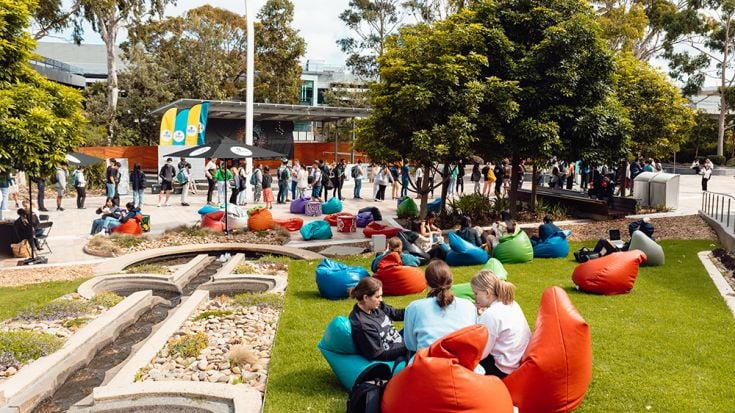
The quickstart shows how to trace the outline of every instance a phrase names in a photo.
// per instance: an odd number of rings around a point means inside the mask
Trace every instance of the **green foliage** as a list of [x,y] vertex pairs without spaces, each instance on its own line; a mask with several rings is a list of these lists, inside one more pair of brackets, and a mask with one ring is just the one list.
[[726,165],[726,166],[731,167],[735,167],[735,158],[731,158],[727,160]]
[[[31,361],[50,354],[61,348],[63,344],[63,340],[55,336],[48,333],[29,331],[0,332],[0,354],[11,355],[17,362],[24,363]],[[11,366],[2,366],[6,368]]]
[[533,211],[537,219],[540,219],[546,215],[550,215],[552,219],[556,221],[566,219],[568,216],[568,212],[567,207],[560,203],[548,203],[541,199],[538,199],[535,204]]
[[77,279],[79,280],[39,283],[13,287],[4,287],[0,288],[0,320],[4,320],[15,316],[26,309],[29,305],[33,306],[37,306],[64,295],[75,291],[82,282],[86,281],[86,279]]
[[84,317],[79,317],[81,318],[76,318],[67,320],[62,323],[63,326],[71,330],[76,330],[80,328],[82,326],[87,324],[91,319],[92,318]]
[[281,308],[283,304],[283,295],[272,293],[262,293],[254,292],[252,293],[246,293],[235,295],[234,300],[235,304],[243,307],[252,306],[260,306],[276,308]]
[[163,234],[178,234],[189,237],[202,237],[211,236],[212,232],[204,228],[195,225],[189,226],[183,224],[173,228],[166,229]]
[[203,320],[207,319],[211,317],[218,318],[222,318],[226,316],[234,314],[233,313],[233,312],[229,310],[208,310],[199,314],[194,320],[195,321]]
[[128,234],[114,233],[108,238],[116,245],[123,248],[131,248],[139,245],[145,242],[147,238],[140,236],[136,236]]
[[719,166],[724,165],[726,160],[725,156],[719,155],[707,155],[707,159],[708,157],[712,162],[714,164]]
[[86,187],[91,189],[98,188],[105,188],[105,177],[106,167],[104,163],[98,163],[85,167],[84,173],[86,182]]
[[65,299],[58,299],[39,305],[32,305],[28,306],[20,313],[15,317],[24,320],[44,320],[48,321],[59,320],[69,318],[75,318],[87,314],[91,309],[90,303],[84,301]]
[[208,335],[204,332],[200,332],[196,333],[186,334],[177,338],[172,338],[168,344],[169,350],[172,354],[186,358],[189,357],[198,357],[199,353],[206,348],[207,348],[209,339]]
[[473,225],[478,225],[483,226],[491,224],[495,216],[493,208],[493,202],[488,198],[480,194],[472,194],[468,195],[463,195],[456,199],[452,200],[448,200],[448,205],[457,215],[465,215],[471,219]]
[[107,308],[113,307],[123,301],[123,297],[113,292],[103,291],[93,297],[90,301],[93,305],[98,305]]
[[141,274],[145,273],[156,274],[167,274],[169,271],[167,266],[161,264],[157,264],[153,263],[154,264],[141,264],[125,268],[128,273],[136,273]]

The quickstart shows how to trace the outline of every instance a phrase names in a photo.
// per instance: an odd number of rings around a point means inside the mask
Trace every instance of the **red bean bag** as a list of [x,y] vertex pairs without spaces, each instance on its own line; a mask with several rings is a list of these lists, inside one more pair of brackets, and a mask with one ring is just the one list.
[[355,217],[353,214],[342,212],[326,215],[323,219],[328,222],[331,226],[337,226],[337,217],[340,216],[344,216]]
[[273,219],[273,223],[282,227],[290,231],[297,231],[301,229],[304,223],[303,219],[299,217],[292,217],[294,218],[282,219]]
[[142,219],[142,215],[138,214],[133,218],[129,219],[124,223],[114,228],[112,232],[115,233],[119,233],[133,235],[137,236],[141,235],[143,231],[140,223]]
[[396,296],[408,295],[423,292],[427,286],[424,274],[420,269],[415,267],[402,265],[401,256],[396,252],[391,252],[383,257],[377,264],[377,270],[373,275],[383,283],[383,292],[385,295]]
[[205,214],[202,218],[201,225],[202,228],[206,228],[218,232],[223,232],[225,228],[225,224],[222,220],[224,216],[225,212],[222,210]]
[[639,265],[646,261],[647,257],[640,249],[610,254],[600,258],[588,261],[577,266],[574,271],[572,277],[573,282],[582,290],[587,292],[607,295],[622,294],[627,293],[632,289],[638,274]]
[[249,230],[254,231],[263,231],[271,229],[273,226],[273,218],[271,213],[269,209],[263,208],[256,208],[249,211],[248,226]]
[[592,373],[592,357],[591,338],[589,326],[571,302],[565,291],[559,287],[548,287],[543,294],[536,322],[536,329],[521,361],[520,367],[503,379],[512,397],[514,405],[518,407],[521,413],[534,412],[545,413],[570,412],[580,405],[590,384]]
[[374,235],[378,234],[382,234],[386,236],[386,238],[390,238],[395,236],[402,231],[402,228],[383,225],[376,222],[372,222],[366,226],[364,230],[364,234],[366,238],[370,238]]
[[[505,385],[496,376],[482,376],[473,371],[480,361],[488,336],[487,327],[476,324],[459,330],[440,339],[427,348],[418,351],[412,363],[398,373],[388,382],[381,403],[381,412],[386,413],[423,412],[513,413],[513,406],[510,395]],[[542,392],[543,387],[539,387],[538,391]]]

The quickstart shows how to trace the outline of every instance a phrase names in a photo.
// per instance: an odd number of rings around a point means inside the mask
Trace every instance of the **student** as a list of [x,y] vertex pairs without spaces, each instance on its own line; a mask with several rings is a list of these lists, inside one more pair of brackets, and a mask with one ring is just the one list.
[[97,209],[96,213],[102,215],[93,221],[90,233],[90,238],[100,232],[108,226],[108,223],[114,220],[118,220],[122,215],[123,209],[115,207],[114,203],[112,198],[107,198],[103,207]]
[[532,243],[542,242],[548,238],[561,231],[559,227],[554,224],[551,216],[547,214],[543,219],[543,224],[540,225],[538,229],[538,236],[532,236],[531,239]]
[[403,339],[393,324],[393,321],[404,321],[404,310],[391,307],[383,302],[382,282],[378,279],[373,277],[365,277],[360,280],[350,292],[350,296],[357,300],[349,316],[352,329],[353,340],[359,352],[369,360],[381,360],[385,361],[394,360],[406,355],[406,347]]
[[182,188],[181,195],[181,206],[187,206],[191,205],[187,202],[188,194],[188,188],[191,174],[190,170],[191,168],[191,164],[187,162],[179,171],[178,175],[181,178],[179,182]]
[[112,220],[108,219],[103,225],[103,229],[108,233],[112,232],[115,228],[126,222],[131,219],[140,214],[140,210],[131,202],[128,202],[125,209],[122,212],[120,218],[116,220]]
[[481,229],[478,227],[472,227],[471,219],[466,216],[461,216],[460,221],[460,228],[455,232],[458,236],[471,244],[478,247],[482,247],[485,243],[482,239],[483,238]]
[[172,158],[167,158],[166,162],[161,168],[159,172],[159,177],[161,180],[161,190],[159,193],[159,197],[157,206],[161,208],[161,200],[165,198],[163,206],[165,207],[169,206],[169,201],[173,187],[173,181],[175,177],[176,173],[175,168],[172,163]]
[[72,173],[72,185],[75,189],[77,194],[76,200],[77,208],[80,209],[85,209],[84,205],[86,198],[86,182],[84,174],[84,166],[80,166]]
[[140,163],[135,163],[133,170],[130,174],[129,179],[132,188],[133,196],[133,202],[137,208],[141,208],[143,204],[143,196],[145,187],[146,177],[144,172],[142,171]]
[[438,339],[459,329],[475,324],[477,319],[475,307],[469,300],[455,297],[451,289],[453,276],[449,267],[444,261],[436,260],[429,263],[425,271],[425,277],[430,289],[427,298],[417,300],[411,303],[405,310],[404,328],[404,337],[406,348],[413,353],[429,346]]
[[485,370],[485,375],[492,375],[503,378],[518,368],[522,357],[531,338],[530,328],[523,312],[518,303],[514,301],[515,286],[511,283],[501,280],[492,272],[488,270],[482,270],[471,279],[471,286],[476,302],[476,307],[482,312],[478,319],[478,323],[487,327],[489,335],[480,364]]
[[436,215],[434,212],[428,212],[426,218],[422,221],[419,222],[418,231],[418,236],[415,243],[419,248],[428,253],[431,258],[435,258],[444,259],[446,255],[446,251],[438,244],[445,242],[441,234],[441,229],[435,225]]
[[273,209],[272,205],[275,198],[271,187],[272,183],[272,177],[269,172],[270,170],[268,166],[264,164],[262,175],[262,181],[261,181],[263,193],[263,198],[265,205],[266,209]]
[[216,171],[214,175],[214,179],[216,183],[217,195],[217,205],[224,205],[222,204],[228,201],[228,200],[225,196],[226,185],[228,185],[229,180],[233,178],[231,171],[227,167],[225,160],[221,160],[220,164]]

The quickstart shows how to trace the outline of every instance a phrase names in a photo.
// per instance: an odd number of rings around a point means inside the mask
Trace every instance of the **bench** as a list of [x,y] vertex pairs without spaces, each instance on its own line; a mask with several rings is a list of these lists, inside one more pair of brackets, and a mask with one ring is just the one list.
[[[604,220],[612,218],[617,218],[636,213],[636,200],[632,198],[613,197],[608,204],[607,201],[590,198],[587,194],[583,192],[560,189],[554,189],[537,187],[537,199],[541,200],[547,203],[561,204],[568,208],[571,213],[583,217],[599,220]],[[520,202],[530,203],[531,199],[531,189],[518,189],[518,198]]]

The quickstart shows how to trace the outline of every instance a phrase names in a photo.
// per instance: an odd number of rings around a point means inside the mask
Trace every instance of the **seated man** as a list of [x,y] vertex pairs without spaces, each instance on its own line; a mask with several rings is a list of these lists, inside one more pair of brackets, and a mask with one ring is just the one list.
[[656,240],[653,236],[654,230],[655,230],[654,226],[650,222],[650,218],[646,217],[633,222],[628,226],[630,237],[637,230],[641,231],[646,235],[653,240]]
[[13,224],[14,236],[15,234],[14,242],[17,243],[23,240],[27,240],[32,247],[37,249],[37,242],[34,236],[34,228],[39,224],[34,225],[31,217],[25,209],[22,208],[17,210],[18,217]]
[[486,240],[483,240],[483,235],[479,227],[472,227],[470,218],[466,216],[462,216],[460,220],[460,228],[456,232],[457,235],[469,243],[478,247],[482,247],[485,243]]
[[[606,239],[599,239],[596,245],[592,252],[598,254],[598,256],[591,255],[590,258],[596,258],[607,255],[611,253],[622,251],[628,251],[630,242],[626,242],[620,249],[613,241]],[[640,230],[650,238],[653,239],[654,226],[650,222],[650,218],[646,217],[630,223],[629,226],[629,234],[632,238],[633,231]]]
[[538,232],[538,236],[532,236],[531,239],[533,245],[544,241],[550,237],[561,231],[559,227],[554,224],[551,215],[546,215],[543,219],[543,224],[539,226]]

